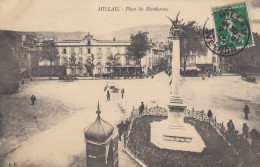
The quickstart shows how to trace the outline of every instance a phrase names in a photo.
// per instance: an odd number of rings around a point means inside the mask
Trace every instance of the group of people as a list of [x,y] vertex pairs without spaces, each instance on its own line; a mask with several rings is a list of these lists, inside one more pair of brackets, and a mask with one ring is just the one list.
[[[202,73],[202,80],[205,80],[205,77],[206,73]],[[211,76],[211,72],[207,72],[208,78],[212,77]]]
[[117,126],[118,130],[118,136],[120,142],[123,134],[124,134],[124,148],[126,145],[127,137],[127,133],[129,129],[130,125],[130,119],[126,119],[125,121],[121,121]]
[[[110,86],[106,85],[104,91],[106,91],[107,102],[108,101],[110,101],[110,90],[109,92],[108,87]],[[124,88],[122,89],[121,90],[121,97],[124,98],[124,94],[125,92]]]
[[[231,118],[227,124],[227,132],[230,134],[235,134],[239,132],[236,132],[234,124],[232,120],[231,121]],[[243,134],[243,138],[247,139],[249,135],[249,128],[246,122],[245,124],[244,122],[242,130],[243,131],[242,136]],[[245,119],[249,120],[248,119],[249,109],[248,105],[245,105],[244,110],[245,115]],[[211,109],[209,109],[207,115],[209,119],[213,117],[213,113],[212,113]],[[195,111],[194,108],[192,109],[193,113]]]
[[[230,134],[236,134],[239,132],[236,132],[234,124],[232,120],[230,119],[228,123],[227,124],[227,128],[228,128],[227,132]],[[242,135],[244,139],[247,139],[249,135],[249,128],[247,124],[248,123],[243,123],[242,131]]]

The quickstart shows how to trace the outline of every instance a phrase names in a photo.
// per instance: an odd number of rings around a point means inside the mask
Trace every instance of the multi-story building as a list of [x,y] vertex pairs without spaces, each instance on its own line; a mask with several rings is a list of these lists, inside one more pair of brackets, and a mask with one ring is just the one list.
[[13,57],[14,55],[16,62],[17,60],[17,65],[18,73],[17,73],[20,78],[28,77],[33,75],[37,75],[32,71],[36,71],[38,66],[38,54],[37,47],[36,42],[37,44],[37,39],[35,35],[33,34],[24,34],[14,33],[15,41],[13,48]]
[[219,56],[213,53],[209,50],[208,51],[208,52],[206,56],[196,56],[196,67],[197,67],[204,71],[207,71],[220,72],[220,61]]
[[[211,71],[218,72],[220,71],[220,67],[219,65],[220,61],[218,56],[214,54],[209,50],[208,51],[207,55],[203,56],[204,55],[198,56],[200,55],[193,55],[191,52],[190,54],[186,56],[186,60],[184,60],[184,57],[181,57],[181,70],[184,70],[184,63],[186,63],[186,71],[191,70],[198,70]],[[172,53],[172,49],[171,45],[167,44],[165,47],[165,54],[168,61],[167,63],[168,69],[171,69]]]
[[[131,44],[131,40],[116,40],[114,37],[113,40],[98,40],[94,38],[89,32],[82,40],[66,40],[57,42],[55,39],[53,39],[57,47],[59,59],[53,62],[52,66],[57,69],[58,67],[62,68],[63,67],[67,67],[67,74],[72,74],[92,76],[96,74],[105,74],[114,72],[118,75],[131,74],[137,74],[141,69],[143,73],[148,73],[148,71],[154,69],[158,70],[160,65],[165,64],[164,47],[162,43],[151,42],[151,49],[147,53],[141,60],[140,64],[133,60],[127,56],[127,47]],[[50,62],[48,60],[44,60],[38,63],[41,69],[45,69],[50,66]],[[71,68],[70,64],[70,59],[73,54],[77,60]],[[113,62],[107,63],[110,61],[118,61],[115,66],[111,65]],[[110,56],[117,57],[117,59],[109,60]],[[57,72],[53,75],[59,75]],[[38,45],[41,46],[41,41]]]
[[[67,40],[56,42],[55,43],[57,47],[59,59],[53,62],[52,66],[62,66],[67,67],[67,74],[71,74],[73,70],[77,75],[82,75],[87,74],[85,75],[91,76],[94,74],[102,74],[112,72],[113,68],[106,63],[109,56],[115,56],[119,57],[118,63],[119,62],[121,68],[128,68],[126,67],[132,68],[131,64],[126,58],[126,47],[130,45],[130,41],[116,40],[115,38],[112,40],[98,40],[94,39],[92,35],[88,33],[83,40]],[[70,60],[73,53],[76,59],[75,65],[76,69],[69,68]],[[40,61],[39,66],[49,66],[50,64],[49,60],[45,60],[41,62]]]
[[151,41],[150,46],[151,44],[151,47],[146,56],[145,55],[147,70],[148,73],[151,70],[155,73],[159,72],[166,69],[167,67],[167,61],[165,51],[165,46],[163,42],[159,42],[161,43],[155,41]]

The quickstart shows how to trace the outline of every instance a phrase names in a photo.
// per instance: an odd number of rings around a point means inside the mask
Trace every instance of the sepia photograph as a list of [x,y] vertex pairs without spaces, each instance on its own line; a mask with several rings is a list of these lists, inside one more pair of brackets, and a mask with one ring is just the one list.
[[76,0],[0,0],[0,167],[177,167],[260,167],[260,34],[260,0],[254,0]]

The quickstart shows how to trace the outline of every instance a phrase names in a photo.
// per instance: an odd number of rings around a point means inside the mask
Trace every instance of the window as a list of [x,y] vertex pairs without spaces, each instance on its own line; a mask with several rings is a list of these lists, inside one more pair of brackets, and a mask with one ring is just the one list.
[[79,63],[82,64],[83,60],[82,58],[79,58]]
[[129,65],[129,61],[130,62],[128,57],[127,59],[126,57],[126,65]]
[[107,53],[110,53],[110,48],[107,48]]
[[88,41],[88,45],[90,45],[91,44],[89,39]]
[[63,54],[66,54],[67,53],[65,48],[64,50],[63,48]]
[[25,58],[28,56],[25,54],[24,57]]
[[79,48],[79,53],[82,54],[82,48]]
[[88,54],[92,53],[91,52],[90,48],[88,48]]
[[212,63],[216,63],[216,57],[212,57]]
[[98,48],[98,53],[101,53],[101,48]]
[[54,62],[55,67],[56,66],[60,65],[60,63],[59,59],[56,59]]
[[62,65],[67,65],[68,61],[67,58],[63,58],[63,62]]

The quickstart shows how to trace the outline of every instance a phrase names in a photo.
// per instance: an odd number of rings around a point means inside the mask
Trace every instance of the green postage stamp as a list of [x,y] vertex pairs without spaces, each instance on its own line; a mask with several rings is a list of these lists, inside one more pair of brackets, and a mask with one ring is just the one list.
[[247,3],[243,2],[245,3],[241,3],[230,5],[219,7],[212,8],[213,15],[217,39],[218,47],[224,49],[234,49],[243,48],[249,46],[253,46],[253,41],[251,33],[250,25],[249,20],[247,8]]

